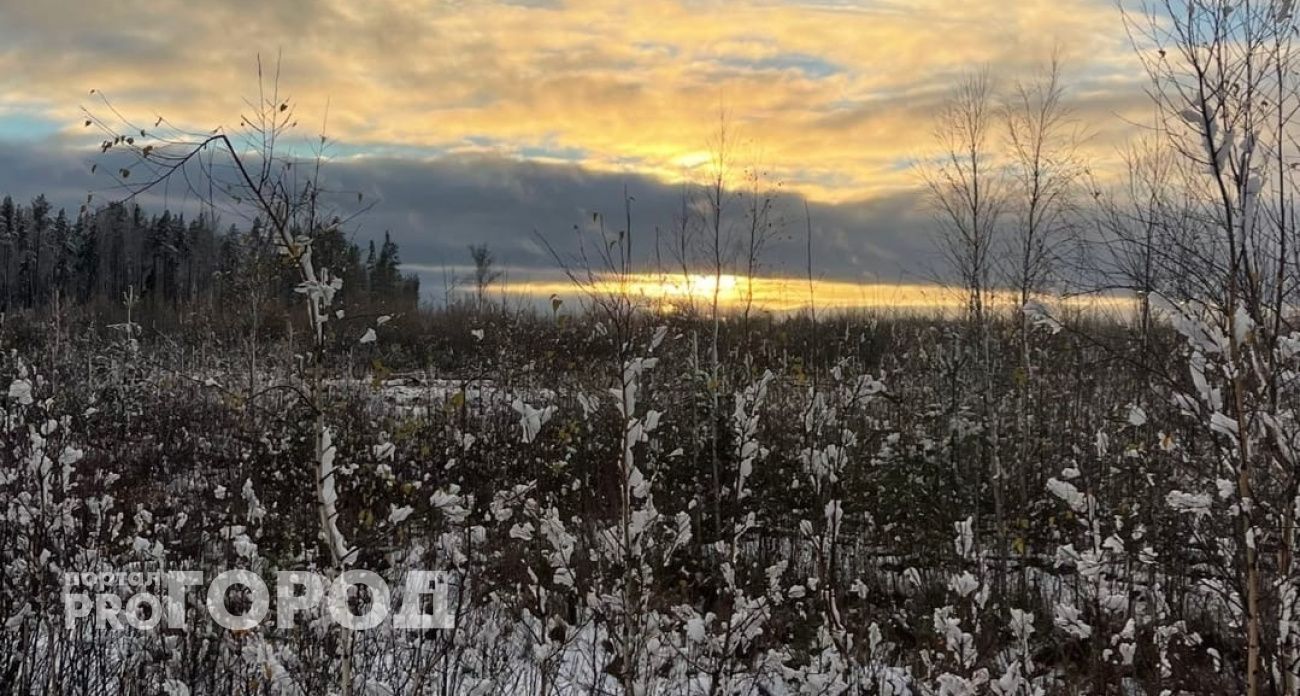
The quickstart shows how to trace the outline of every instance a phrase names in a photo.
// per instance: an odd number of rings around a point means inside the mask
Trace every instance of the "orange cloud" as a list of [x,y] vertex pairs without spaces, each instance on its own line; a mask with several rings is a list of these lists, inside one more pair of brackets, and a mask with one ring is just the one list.
[[1072,77],[1090,101],[1080,104],[1080,116],[1098,133],[1091,148],[1106,157],[1124,124],[1110,116],[1142,109],[1141,76],[1110,0],[917,0],[696,2],[685,0],[532,0],[501,2],[438,0],[290,0],[286,2],[142,0],[85,3],[78,0],[46,0],[40,3],[7,4],[0,27],[0,106],[33,108],[72,125],[89,88],[104,90],[121,110],[149,122],[155,112],[194,129],[235,124],[254,85],[254,56],[284,54],[283,89],[298,102],[306,132],[314,132],[329,104],[329,133],[352,153],[397,148],[414,156],[487,149],[525,158],[562,159],[601,171],[637,171],[668,179],[698,176],[716,132],[720,102],[731,118],[738,167],[756,158],[785,186],[825,202],[861,199],[916,185],[907,161],[930,148],[932,116],[956,74],[982,63],[1007,80],[1025,73],[1060,44],[1071,59]]

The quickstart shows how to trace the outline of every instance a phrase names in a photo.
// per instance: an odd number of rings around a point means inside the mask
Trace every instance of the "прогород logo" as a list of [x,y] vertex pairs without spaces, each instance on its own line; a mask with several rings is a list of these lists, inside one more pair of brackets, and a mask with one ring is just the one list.
[[[211,619],[226,629],[237,631],[253,629],[266,620],[272,609],[272,593],[262,576],[249,570],[238,569],[221,572],[205,587],[203,571],[107,572],[65,573],[63,579],[64,628],[72,629],[90,620],[97,630],[127,630],[186,629],[186,598],[190,593],[203,592],[204,605]],[[398,607],[393,611],[393,592],[382,576],[367,570],[346,570],[331,581],[319,573],[308,571],[280,571],[275,574],[274,598],[275,626],[284,630],[293,627],[298,616],[322,606],[332,621],[346,629],[364,632],[390,622],[393,628],[411,630],[452,629],[453,619],[447,610],[448,582],[443,571],[407,571]],[[227,601],[232,589],[243,609],[236,613]],[[355,602],[362,613],[354,613],[349,598],[364,597],[366,601]]]

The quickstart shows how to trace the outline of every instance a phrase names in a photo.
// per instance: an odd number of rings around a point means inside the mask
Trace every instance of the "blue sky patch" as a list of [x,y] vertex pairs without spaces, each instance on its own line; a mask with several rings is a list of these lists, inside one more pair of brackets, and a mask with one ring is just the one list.
[[806,54],[791,53],[757,59],[752,59],[731,57],[719,59],[719,63],[729,67],[760,71],[769,71],[776,70],[785,71],[794,70],[814,79],[821,79],[843,72],[841,67],[822,58]]
[[13,112],[0,111],[0,139],[15,140],[37,140],[57,134],[65,124],[60,123],[31,113],[17,111]]

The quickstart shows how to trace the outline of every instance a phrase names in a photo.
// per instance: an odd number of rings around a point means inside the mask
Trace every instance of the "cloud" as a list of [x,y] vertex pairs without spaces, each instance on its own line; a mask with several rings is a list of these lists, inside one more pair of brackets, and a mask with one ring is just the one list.
[[[649,271],[659,264],[676,272],[681,210],[699,208],[701,192],[643,175],[591,171],[576,164],[535,162],[482,153],[425,159],[394,157],[360,157],[329,163],[325,170],[325,187],[340,193],[327,203],[344,217],[358,209],[356,193],[362,194],[362,211],[349,225],[350,234],[363,243],[389,232],[400,246],[404,262],[427,270],[467,265],[469,244],[486,244],[519,278],[554,276],[558,270],[556,255],[565,263],[577,263],[585,243],[591,256],[599,234],[594,216],[603,216],[607,231],[614,235],[626,227],[625,191],[631,198],[633,242],[638,268]],[[817,276],[865,282],[911,282],[929,280],[937,262],[929,217],[916,193],[898,193],[850,204],[811,203],[813,260]],[[104,161],[96,152],[73,151],[55,138],[37,143],[0,142],[0,160],[12,165],[0,169],[0,190],[22,201],[43,193],[57,205],[76,209],[93,189],[96,205],[113,200],[121,193],[104,187],[105,178],[89,174],[89,162]],[[794,192],[777,193],[772,217],[776,230],[758,268],[766,275],[804,275],[807,250],[803,198]],[[197,211],[200,199],[179,182],[156,189],[141,201],[147,208]],[[734,258],[749,229],[742,198],[728,197],[724,225]],[[688,256],[695,267],[702,267],[709,243],[701,220],[692,216]],[[225,222],[239,222],[241,212],[224,204],[222,214]]]
[[[1116,149],[1151,110],[1141,88],[1143,78],[1112,0],[742,0],[370,0],[225,0],[197,3],[186,0],[44,0],[35,4],[0,0],[0,141],[0,189],[27,198],[41,191],[74,208],[97,183],[85,175],[93,156],[80,149],[98,136],[82,128],[82,104],[101,115],[112,115],[91,89],[107,93],[120,114],[150,125],[160,114],[179,127],[205,132],[219,125],[234,133],[258,96],[257,55],[275,99],[292,99],[300,125],[292,142],[301,150],[323,128],[334,142],[330,181],[376,205],[356,222],[362,241],[392,231],[407,262],[432,267],[464,264],[467,243],[487,242],[511,268],[540,273],[555,266],[542,238],[567,256],[576,252],[574,225],[590,228],[593,212],[621,221],[624,185],[634,197],[634,232],[643,263],[653,258],[654,228],[665,235],[681,206],[681,182],[701,182],[715,154],[721,109],[726,115],[731,184],[757,169],[780,183],[784,229],[768,253],[767,273],[801,275],[804,262],[803,199],[811,201],[815,266],[826,277],[866,282],[917,282],[941,274],[933,228],[912,163],[932,152],[934,118],[959,74],[982,65],[1004,86],[1029,74],[1059,46],[1064,52],[1076,118],[1090,135],[1081,152],[1103,177]],[[180,185],[151,192],[152,207],[194,205],[194,199]]]
[[[421,161],[397,158],[366,158],[331,164],[331,188],[364,192],[366,199],[378,202],[358,223],[361,236],[373,236],[389,229],[400,244],[405,262],[429,266],[466,264],[468,244],[489,244],[502,264],[531,273],[556,270],[555,252],[564,263],[577,263],[584,244],[592,257],[599,233],[596,216],[603,218],[606,231],[614,237],[626,227],[625,191],[630,198],[634,250],[639,268],[677,267],[681,210],[698,208],[701,193],[648,176],[592,171],[575,164],[545,163],[486,155],[459,155]],[[937,259],[928,216],[918,193],[904,192],[849,204],[811,203],[816,274],[855,280],[889,282],[929,278]],[[761,271],[771,275],[803,275],[806,256],[806,236],[802,197],[795,193],[778,193],[772,216],[777,228],[762,260]],[[746,238],[748,222],[742,198],[728,198],[724,227],[736,246]],[[694,228],[687,254],[698,268],[709,243],[699,220],[690,215]]]
[[[591,170],[645,173],[668,181],[694,176],[717,129],[719,104],[726,106],[738,155],[760,161],[787,185],[822,201],[845,201],[892,193],[916,184],[899,162],[929,148],[931,117],[956,75],[974,65],[988,65],[995,74],[1011,80],[1047,57],[1058,42],[1074,58],[1073,77],[1097,98],[1085,115],[1092,124],[1141,107],[1140,77],[1111,0],[1031,0],[803,2],[692,2],[687,0],[510,2],[431,0],[322,0],[190,2],[186,0],[46,0],[40,3],[7,3],[0,32],[0,106],[31,108],[69,125],[79,122],[78,103],[95,104],[87,90],[103,89],[122,111],[149,122],[157,112],[188,127],[234,126],[256,88],[255,57],[260,52],[267,67],[283,54],[282,90],[296,100],[305,129],[314,132],[328,113],[328,132],[350,150],[367,152],[487,150],[503,154],[560,152]],[[1094,146],[1103,153],[1115,139],[1107,134]]]
[[16,200],[25,201],[43,194],[56,205],[75,211],[86,199],[93,181],[83,160],[89,159],[90,152],[83,157],[64,147],[57,138],[48,138],[32,141],[19,141],[0,139],[0,175],[0,196],[9,195]]

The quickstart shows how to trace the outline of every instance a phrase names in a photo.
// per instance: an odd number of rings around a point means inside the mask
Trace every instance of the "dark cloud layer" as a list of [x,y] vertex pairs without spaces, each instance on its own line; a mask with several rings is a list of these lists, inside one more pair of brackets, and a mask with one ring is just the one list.
[[[496,250],[501,263],[512,267],[549,268],[555,263],[539,236],[564,256],[577,252],[580,230],[592,240],[594,214],[603,215],[607,230],[615,232],[625,227],[624,191],[631,199],[634,253],[643,264],[654,260],[657,237],[664,264],[674,261],[671,249],[683,202],[684,188],[644,176],[594,173],[575,165],[549,164],[481,156],[419,161],[396,159],[367,159],[331,165],[341,189],[362,191],[380,201],[359,223],[362,236],[390,229],[403,248],[405,261],[418,264],[463,263],[468,243],[485,243]],[[928,236],[929,218],[919,210],[915,194],[898,194],[856,204],[812,204],[814,258],[818,271],[833,277],[858,280],[898,280],[910,263],[924,264],[935,246]],[[777,200],[778,233],[766,256],[767,271],[778,274],[800,273],[805,263],[805,226],[802,199],[789,194]],[[736,198],[729,209],[735,235],[745,235],[744,205]],[[693,193],[684,191],[690,206]]]
[[[542,163],[474,154],[426,160],[369,157],[340,160],[327,164],[328,187],[340,192],[336,205],[343,214],[355,209],[358,191],[366,209],[350,224],[356,239],[364,242],[389,232],[401,247],[404,262],[418,266],[463,266],[468,262],[467,245],[488,244],[502,264],[517,271],[543,273],[555,270],[556,263],[540,239],[544,238],[564,258],[578,253],[578,227],[590,236],[595,212],[604,216],[611,232],[624,227],[624,190],[631,198],[635,252],[642,265],[653,261],[657,226],[664,263],[676,263],[671,251],[673,229],[682,209],[683,188],[640,175],[593,172],[576,165]],[[931,221],[917,193],[898,193],[856,203],[811,205],[815,273],[822,277],[855,281],[910,282],[929,279],[937,264]],[[88,171],[100,155],[70,151],[53,139],[42,142],[0,142],[0,192],[25,200],[42,192],[59,205],[76,208],[93,189],[97,204],[121,195]],[[792,193],[777,197],[778,234],[765,255],[762,269],[769,275],[802,275],[807,260],[803,200]],[[147,207],[193,208],[197,201],[181,182],[155,191],[143,202]],[[745,226],[741,201],[734,198],[728,213],[737,228]]]

